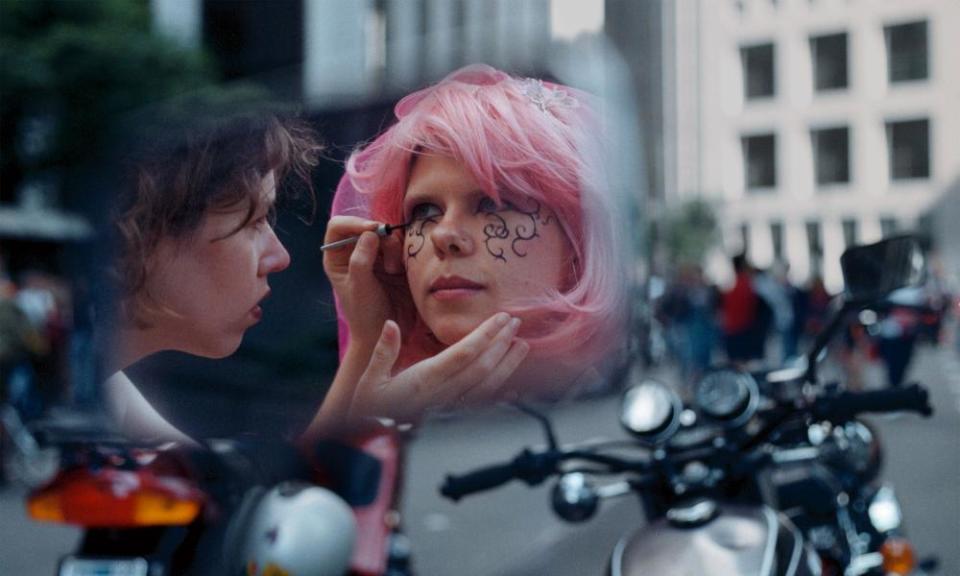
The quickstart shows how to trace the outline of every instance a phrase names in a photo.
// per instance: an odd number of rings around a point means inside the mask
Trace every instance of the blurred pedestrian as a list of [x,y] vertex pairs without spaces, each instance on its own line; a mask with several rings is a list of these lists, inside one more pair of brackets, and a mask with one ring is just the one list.
[[885,367],[887,376],[887,384],[892,387],[898,387],[902,385],[914,351],[919,325],[919,311],[924,303],[923,287],[919,288],[903,288],[892,293],[887,300],[893,305],[889,312],[880,322],[877,337],[877,352]]
[[677,361],[682,373],[686,375],[689,371],[692,364],[689,327],[688,323],[691,312],[691,304],[688,285],[685,280],[683,271],[678,271],[667,287],[662,297],[657,301],[656,312],[657,319],[664,328],[668,349],[672,357]]
[[804,330],[805,336],[809,338],[813,338],[822,331],[825,326],[829,311],[830,302],[832,298],[831,294],[827,291],[823,279],[817,274],[811,279],[807,293],[807,305],[806,324]]
[[722,295],[721,321],[725,348],[728,360],[735,363],[745,362],[762,357],[762,349],[758,355],[758,340],[764,320],[759,313],[762,305],[754,289],[752,270],[744,254],[737,254],[731,261],[735,274],[735,279],[733,287]]
[[767,335],[771,330],[776,334],[778,343],[780,347],[780,361],[784,361],[795,354],[795,345],[789,354],[787,348],[789,343],[790,333],[794,321],[789,282],[786,278],[786,265],[782,263],[776,263],[772,269],[759,271],[754,274],[753,282],[754,288],[760,298],[770,309],[771,316],[766,327],[757,326],[758,333],[757,338],[762,338],[761,346],[765,352],[765,343]]
[[795,357],[800,353],[801,343],[803,338],[809,315],[809,291],[802,286],[789,283],[789,277],[786,280],[790,287],[788,290],[793,311],[793,321],[788,332],[788,337],[784,344],[784,359]]

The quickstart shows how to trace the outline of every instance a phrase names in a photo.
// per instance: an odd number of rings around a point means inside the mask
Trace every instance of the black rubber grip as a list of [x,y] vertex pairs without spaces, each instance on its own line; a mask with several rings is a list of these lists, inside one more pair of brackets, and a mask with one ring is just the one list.
[[497,487],[515,478],[517,467],[512,463],[486,467],[460,476],[448,475],[440,489],[441,494],[445,497],[455,501],[465,496]]
[[833,420],[842,420],[852,418],[859,414],[869,412],[878,413],[904,411],[916,412],[926,416],[932,415],[933,409],[929,402],[929,395],[927,389],[919,384],[913,384],[906,387],[864,392],[847,392],[835,397],[821,400],[817,410],[818,415]]

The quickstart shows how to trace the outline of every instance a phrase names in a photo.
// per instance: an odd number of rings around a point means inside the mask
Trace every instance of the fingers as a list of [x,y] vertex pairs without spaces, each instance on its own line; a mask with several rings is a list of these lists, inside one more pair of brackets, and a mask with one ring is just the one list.
[[360,239],[357,243],[352,252],[349,259],[349,273],[352,275],[361,274],[366,280],[371,275],[378,255],[380,240],[376,233],[367,231],[362,233]]
[[[350,216],[335,216],[328,223],[324,242],[329,243],[356,236],[375,229],[378,223],[368,220]],[[323,265],[326,273],[334,283],[348,272],[348,267],[352,256],[357,251],[358,245],[348,245],[335,249],[328,250],[323,252]]]
[[509,378],[520,365],[526,357],[530,348],[528,342],[521,340],[514,340],[510,345],[505,355],[496,363],[495,367],[488,377],[480,384],[467,391],[459,400],[459,404],[464,407],[469,406],[482,406],[491,404],[501,399],[505,392],[504,385],[508,383]]
[[[488,340],[489,332],[482,332],[476,343],[470,343],[467,338],[453,346],[458,346],[466,342],[472,349],[468,352],[477,352],[472,360],[454,361],[457,372],[447,378],[442,388],[437,391],[437,401],[442,405],[461,405],[472,399],[477,401],[490,395],[517,366],[504,366],[505,373],[500,371],[501,364],[511,348],[521,321],[517,318],[513,318],[503,325],[497,333]],[[494,373],[498,376],[491,380]]]
[[381,243],[383,255],[383,261],[384,271],[388,274],[396,275],[404,273],[403,258],[402,259],[403,249],[403,235],[391,234],[384,237]]
[[338,215],[331,218],[327,224],[324,240],[325,244],[344,239],[349,237],[358,235],[365,231],[373,231],[379,226],[377,222],[370,220],[353,216]]
[[465,337],[433,357],[425,360],[420,363],[423,368],[430,371],[434,377],[444,379],[453,377],[465,367],[473,363],[494,341],[510,323],[510,316],[506,313],[500,312],[487,319]]
[[372,353],[371,358],[361,380],[369,382],[382,383],[386,382],[390,379],[393,367],[399,355],[401,342],[399,326],[393,321],[388,319],[384,324],[378,341]]

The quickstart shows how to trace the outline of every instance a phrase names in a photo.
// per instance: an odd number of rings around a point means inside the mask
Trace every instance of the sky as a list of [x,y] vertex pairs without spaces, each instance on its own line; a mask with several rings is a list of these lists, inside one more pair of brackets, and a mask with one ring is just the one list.
[[604,20],[604,0],[551,0],[551,34],[553,38],[561,40],[570,40],[582,33],[598,32],[602,29]]

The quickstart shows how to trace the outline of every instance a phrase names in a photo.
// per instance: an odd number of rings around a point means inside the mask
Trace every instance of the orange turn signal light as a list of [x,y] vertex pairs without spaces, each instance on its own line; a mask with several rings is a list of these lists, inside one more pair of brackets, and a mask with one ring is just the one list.
[[883,568],[885,573],[905,576],[911,573],[916,565],[916,556],[913,548],[909,541],[904,538],[893,537],[886,540],[881,547],[881,554],[883,558]]
[[164,525],[187,525],[194,521],[202,509],[206,499],[202,492],[182,478],[157,476],[147,471],[126,471],[111,469],[92,471],[85,469],[75,469],[62,472],[48,485],[31,494],[27,502],[28,513],[33,520],[73,524],[90,527],[134,527]]

